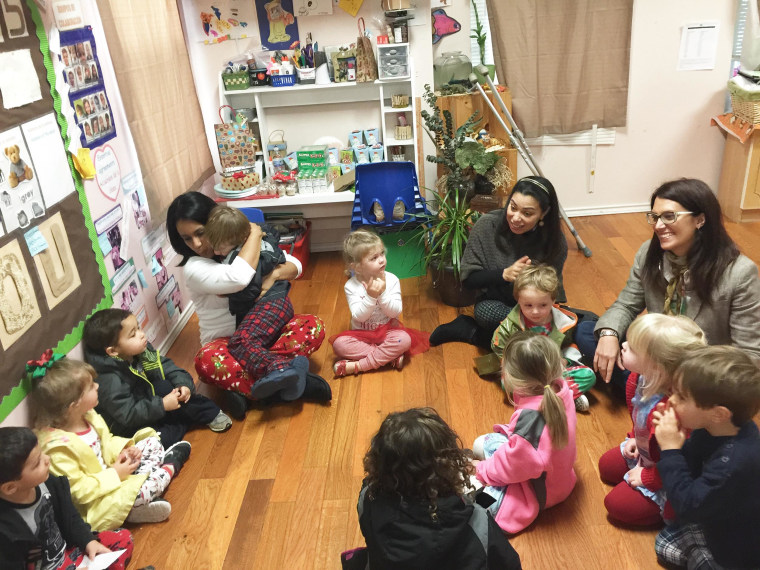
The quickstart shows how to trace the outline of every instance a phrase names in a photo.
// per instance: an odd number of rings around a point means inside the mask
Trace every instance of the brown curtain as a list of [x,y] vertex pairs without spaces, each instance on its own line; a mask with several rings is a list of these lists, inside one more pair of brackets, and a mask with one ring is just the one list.
[[152,217],[158,221],[163,219],[169,204],[175,196],[185,191],[197,188],[214,172],[176,4],[175,0],[96,0],[98,5],[124,106],[137,152]]
[[630,44],[633,0],[487,0],[496,71],[501,81],[509,86],[512,95],[514,119],[527,137],[575,132],[591,128],[595,123],[600,127],[617,127],[626,125]]

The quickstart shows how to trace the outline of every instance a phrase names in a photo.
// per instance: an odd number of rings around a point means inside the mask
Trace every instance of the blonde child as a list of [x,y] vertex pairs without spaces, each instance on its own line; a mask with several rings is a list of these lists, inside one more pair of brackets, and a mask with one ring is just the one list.
[[32,363],[32,404],[41,452],[50,457],[50,471],[55,475],[68,477],[73,501],[83,518],[96,531],[111,530],[125,523],[157,522],[167,519],[171,511],[170,503],[159,498],[190,455],[190,443],[181,441],[165,451],[152,427],[141,429],[130,439],[113,436],[101,416],[93,410],[98,403],[98,384],[94,382],[95,371],[88,363],[55,356]]
[[573,464],[576,456],[576,415],[572,393],[562,375],[563,367],[562,357],[557,344],[548,337],[524,330],[511,336],[504,347],[502,386],[511,396],[515,409],[508,425],[494,425],[494,432],[478,437],[473,444],[477,480],[488,486],[485,491],[496,499],[489,508],[501,528],[507,533],[517,533],[529,526],[543,509],[563,502],[573,490],[576,480]]
[[495,331],[492,340],[492,349],[495,355],[502,359],[505,344],[510,337],[517,332],[527,330],[547,336],[560,346],[565,361],[565,368],[563,375],[573,393],[576,411],[587,411],[590,403],[584,394],[595,384],[596,375],[590,368],[580,363],[581,354],[573,343],[572,333],[578,322],[577,315],[555,303],[560,289],[560,283],[555,269],[547,265],[527,266],[517,277],[513,284],[513,293],[517,304]]
[[520,569],[519,557],[486,510],[464,494],[473,469],[467,453],[462,449],[457,435],[431,408],[418,408],[387,415],[374,438],[364,459],[365,478],[358,502],[359,523],[367,545],[365,551],[344,553],[344,568],[359,568],[388,569],[393,568],[480,569],[491,568]]
[[343,244],[343,256],[348,268],[346,272],[350,277],[344,288],[352,318],[350,330],[330,338],[336,356],[340,359],[334,365],[335,376],[340,377],[376,369],[388,363],[398,370],[403,367],[405,353],[416,354],[426,351],[429,346],[427,333],[403,327],[398,318],[402,310],[402,304],[400,280],[393,274],[385,270],[386,266],[385,247],[378,235],[366,230],[359,229],[346,235]]
[[616,486],[607,494],[604,502],[610,517],[615,520],[631,526],[649,526],[673,518],[673,512],[668,502],[656,464],[660,456],[660,450],[655,438],[654,414],[659,405],[664,406],[672,389],[674,373],[681,360],[706,342],[704,333],[694,321],[686,317],[650,313],[639,317],[631,324],[627,332],[627,341],[623,343],[621,353],[622,366],[631,371],[626,384],[626,398],[633,426],[624,442],[604,454],[598,462],[601,480]]

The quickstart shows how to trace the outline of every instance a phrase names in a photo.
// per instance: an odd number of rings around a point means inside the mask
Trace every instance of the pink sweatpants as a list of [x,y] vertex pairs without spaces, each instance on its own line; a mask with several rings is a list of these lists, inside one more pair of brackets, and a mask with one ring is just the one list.
[[348,336],[343,336],[336,338],[333,344],[334,353],[340,358],[358,362],[360,370],[367,371],[376,369],[394,360],[409,350],[411,343],[411,337],[403,330],[389,330],[383,342],[378,345],[370,343]]

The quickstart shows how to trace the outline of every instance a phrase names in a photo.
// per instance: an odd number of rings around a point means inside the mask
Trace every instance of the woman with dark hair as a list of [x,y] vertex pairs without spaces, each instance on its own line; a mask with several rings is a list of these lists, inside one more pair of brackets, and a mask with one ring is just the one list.
[[[264,351],[281,355],[283,360],[296,355],[307,356],[319,348],[324,337],[324,325],[317,317],[310,315],[295,315],[284,328],[254,325],[257,331],[268,330],[267,334],[251,334],[254,327],[245,318],[236,332],[234,315],[230,313],[227,295],[242,290],[253,278],[258,261],[262,234],[259,225],[251,224],[251,234],[231,264],[222,264],[205,237],[205,226],[212,210],[216,205],[213,199],[198,192],[187,192],[174,199],[167,212],[167,230],[172,247],[183,257],[181,262],[189,295],[193,301],[198,318],[202,348],[194,360],[200,379],[229,391],[230,411],[238,419],[244,415],[247,402],[240,395],[256,397],[255,385],[259,378],[252,378],[246,371],[246,355],[259,354]],[[267,399],[281,400],[309,399],[328,402],[331,398],[330,386],[320,377],[307,371],[305,372],[305,384],[286,382],[278,392],[270,382],[266,390]],[[286,254],[287,262],[278,266],[262,280],[262,297],[277,280],[292,280],[300,274],[301,266],[297,259]],[[227,348],[228,338],[237,355],[237,359],[231,356]],[[272,355],[271,361],[277,360],[277,356]]]
[[567,244],[560,227],[559,205],[554,187],[549,180],[535,175],[519,179],[509,196],[506,208],[492,211],[482,216],[472,228],[462,260],[461,277],[463,286],[469,289],[478,289],[482,292],[475,305],[473,318],[467,315],[459,315],[454,321],[437,327],[430,336],[430,344],[434,346],[448,342],[465,342],[489,349],[494,331],[507,316],[515,303],[512,286],[515,279],[526,266],[541,263],[553,266],[560,280],[559,302],[566,301],[562,280],[562,271],[567,255]]
[[597,322],[585,321],[579,325],[576,340],[581,352],[589,357],[593,355],[594,367],[605,381],[624,388],[626,379],[620,359],[620,344],[630,323],[643,311],[688,316],[704,330],[709,344],[724,344],[738,346],[756,358],[760,357],[760,336],[757,332],[757,324],[760,313],[760,282],[757,266],[740,252],[723,225],[720,205],[710,188],[700,180],[683,178],[665,183],[653,192],[646,218],[655,231],[650,241],[644,243],[637,252],[626,286],[613,304]]

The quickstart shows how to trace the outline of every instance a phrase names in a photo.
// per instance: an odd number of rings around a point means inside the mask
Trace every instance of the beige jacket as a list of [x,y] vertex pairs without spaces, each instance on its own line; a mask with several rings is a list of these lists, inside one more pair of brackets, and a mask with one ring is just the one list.
[[[760,358],[760,279],[757,266],[746,256],[740,255],[727,269],[713,292],[711,304],[702,303],[694,294],[689,296],[685,315],[695,321],[704,331],[710,345],[732,345],[745,350],[755,358]],[[594,331],[609,328],[616,330],[621,338],[632,321],[645,309],[653,313],[662,313],[666,294],[666,282],[663,277],[657,287],[645,290],[641,277],[643,266],[650,242],[645,242],[638,250],[626,284],[617,299],[598,321]]]

